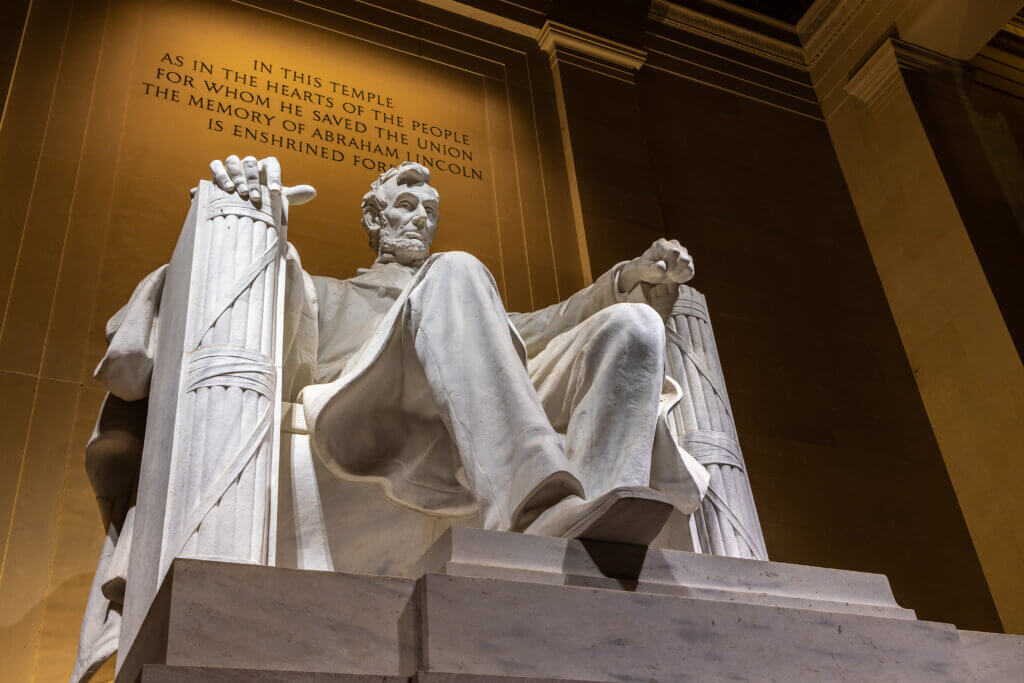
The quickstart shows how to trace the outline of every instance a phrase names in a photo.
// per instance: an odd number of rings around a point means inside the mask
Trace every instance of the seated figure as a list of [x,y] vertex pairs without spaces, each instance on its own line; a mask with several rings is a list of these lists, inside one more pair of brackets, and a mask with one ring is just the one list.
[[[465,252],[429,253],[438,224],[439,196],[425,167],[408,161],[382,174],[363,199],[363,224],[377,258],[369,269],[348,280],[312,276],[316,300],[306,299],[317,329],[300,330],[296,338],[316,348],[296,355],[315,358],[311,383],[299,394],[311,429],[313,450],[332,471],[343,478],[377,481],[394,502],[430,514],[458,516],[478,509],[483,528],[543,535],[646,544],[659,532],[674,505],[688,514],[700,503],[707,475],[658,425],[665,374],[665,330],[663,318],[649,303],[675,302],[675,287],[693,276],[693,260],[676,241],[657,240],[640,258],[622,263],[564,302],[530,313],[506,313],[492,275],[480,261]],[[213,164],[215,180],[226,192],[247,185],[235,158]]]
[[[478,259],[464,252],[429,253],[438,225],[439,197],[423,165],[407,161],[381,175],[362,199],[362,223],[376,257],[371,267],[346,280],[306,274],[293,247],[288,248],[284,299],[283,400],[300,405],[313,453],[326,469],[344,480],[374,483],[395,504],[428,515],[452,518],[474,515],[485,529],[646,545],[659,533],[674,508],[687,514],[698,508],[710,482],[707,470],[677,444],[665,417],[679,397],[677,384],[665,374],[665,320],[676,301],[678,286],[693,277],[693,261],[679,242],[659,239],[641,256],[619,264],[561,303],[530,313],[507,313],[492,275]],[[147,434],[145,404],[154,370],[162,293],[169,271],[166,265],[145,278],[107,327],[109,348],[95,375],[110,391],[87,454],[87,466],[109,530],[85,616],[74,680],[85,680],[115,647],[126,586],[142,445]],[[313,197],[310,187],[283,188],[277,161],[233,157],[210,163],[218,194],[259,207],[267,196],[260,188],[282,193],[294,206]],[[232,557],[219,552],[232,534],[198,534],[198,523],[184,522],[182,544],[172,544],[170,556]]]

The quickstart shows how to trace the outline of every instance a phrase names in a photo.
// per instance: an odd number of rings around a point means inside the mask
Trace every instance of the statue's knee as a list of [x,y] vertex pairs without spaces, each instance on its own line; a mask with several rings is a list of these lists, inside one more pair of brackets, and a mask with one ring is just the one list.
[[660,352],[664,348],[665,340],[665,332],[664,323],[659,314],[653,308],[646,304],[630,303],[619,303],[606,308],[603,312],[608,317],[607,326],[619,342],[634,350],[642,348],[649,348]]

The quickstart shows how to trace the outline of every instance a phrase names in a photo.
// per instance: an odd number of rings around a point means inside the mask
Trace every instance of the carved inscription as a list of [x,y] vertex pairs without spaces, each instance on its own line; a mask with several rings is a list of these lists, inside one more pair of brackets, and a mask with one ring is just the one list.
[[331,163],[345,164],[380,172],[405,160],[416,161],[432,169],[478,181],[484,180],[484,170],[474,163],[473,141],[467,132],[405,112],[392,95],[340,77],[307,72],[282,64],[254,59],[243,69],[219,65],[198,58],[165,51],[147,79],[140,82],[143,94],[195,111],[206,119],[206,130],[248,142],[316,157]]

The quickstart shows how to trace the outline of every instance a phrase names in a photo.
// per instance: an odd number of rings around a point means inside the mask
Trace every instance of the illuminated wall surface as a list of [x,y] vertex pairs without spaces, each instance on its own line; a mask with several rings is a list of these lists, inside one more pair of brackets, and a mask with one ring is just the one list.
[[[232,2],[77,3],[70,16],[64,2],[35,6],[27,30],[22,65],[34,59],[52,72],[18,70],[3,130],[3,176],[16,197],[6,204],[2,275],[7,320],[2,337],[5,445],[0,474],[0,527],[5,538],[0,639],[7,680],[67,678],[90,572],[101,542],[97,511],[83,468],[83,451],[102,393],[90,374],[103,349],[103,323],[125,300],[140,277],[168,259],[188,207],[188,189],[208,173],[209,160],[233,154],[277,155],[289,183],[314,183],[320,194],[314,202],[294,211],[290,237],[310,272],[346,277],[373,261],[360,220],[359,201],[382,166],[417,156],[434,167],[433,181],[443,197],[437,249],[467,249],[492,270],[510,307],[524,309],[549,304],[582,285],[579,250],[568,213],[564,178],[544,166],[564,169],[560,145],[539,145],[540,132],[557,141],[557,120],[549,94],[536,92],[529,70],[547,66],[538,52],[529,61],[520,49],[483,47],[483,56],[421,40],[419,23],[390,12],[365,8],[365,22],[284,2],[289,17]],[[544,125],[537,122],[539,99],[547,105]]]
[[[142,5],[126,38],[135,38],[128,63],[119,65],[130,89],[121,133],[114,195],[167,201],[145,218],[137,213],[141,202],[116,199],[132,213],[112,220],[126,234],[149,233],[131,252],[116,257],[164,259],[179,227],[184,194],[173,190],[191,187],[210,159],[237,153],[276,154],[286,170],[286,182],[312,182],[320,192],[316,202],[297,215],[291,235],[309,271],[345,277],[373,259],[359,225],[359,200],[377,174],[405,159],[418,160],[434,169],[434,181],[443,197],[444,225],[437,248],[471,250],[494,271],[511,306],[531,307],[534,297],[550,303],[556,291],[550,230],[543,203],[542,178],[530,99],[513,101],[504,67],[454,53],[422,54],[420,40],[382,34],[323,12],[295,21],[232,3],[155,2]],[[566,285],[579,280],[577,249],[567,259]],[[537,233],[527,236],[524,212],[540,212],[528,226]],[[140,232],[140,220],[152,227]],[[525,270],[532,259],[536,272]]]
[[[411,157],[430,165],[442,200],[437,250],[470,250],[493,271],[509,309],[525,310],[556,302],[617,261],[634,256],[661,233],[682,240],[696,256],[699,288],[707,294],[771,559],[886,573],[900,601],[923,617],[987,631],[1001,627],[806,73],[763,62],[752,71],[662,27],[641,32],[652,55],[623,100],[617,91],[586,86],[588,76],[563,74],[576,169],[567,170],[551,68],[535,41],[417,4],[406,14],[355,2],[324,3],[330,11],[295,2],[166,1],[69,3],[39,0],[32,7],[0,132],[1,248],[0,394],[4,397],[0,451],[0,655],[6,680],[66,681],[73,662],[79,623],[102,537],[98,511],[85,474],[83,449],[104,392],[90,375],[104,348],[103,327],[142,276],[168,259],[187,209],[189,191],[211,160],[233,154],[277,155],[288,183],[313,183],[320,196],[293,212],[289,235],[309,272],[346,277],[373,260],[359,222],[359,201],[380,168]],[[578,237],[569,184],[577,183],[586,233]]]

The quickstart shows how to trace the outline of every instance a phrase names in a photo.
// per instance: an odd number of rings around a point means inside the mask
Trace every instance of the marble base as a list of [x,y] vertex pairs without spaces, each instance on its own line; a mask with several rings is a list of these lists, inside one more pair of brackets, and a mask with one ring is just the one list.
[[250,669],[150,665],[144,665],[136,683],[407,683],[408,679],[404,677],[349,674],[337,674],[288,671],[261,671]]
[[418,653],[418,619],[416,613],[416,581],[379,576],[289,569],[185,559],[175,559],[128,654],[118,669],[117,683],[133,682],[144,664],[235,669],[407,676],[415,672]]
[[532,678],[425,672],[419,672],[411,677],[315,673],[288,671],[258,671],[250,669],[235,669],[145,665],[136,683],[593,683],[586,681],[550,678]]
[[452,528],[422,558],[410,578],[311,571],[177,559],[119,673],[117,683],[179,681],[258,681],[462,683],[472,681],[533,681],[827,680],[956,681],[1024,680],[1023,638],[957,631],[952,625],[920,621],[896,604],[884,576],[609,544],[599,544]]
[[969,631],[959,631],[961,648],[976,682],[990,682],[1020,681],[1024,680],[1024,637],[1019,636]]
[[433,573],[479,578],[490,578],[535,583],[613,589],[635,592],[804,609],[840,614],[857,614],[915,620],[915,612],[897,605],[887,578],[882,575],[771,562],[697,554],[664,549],[490,532],[471,528],[449,528],[410,571],[411,578]]

